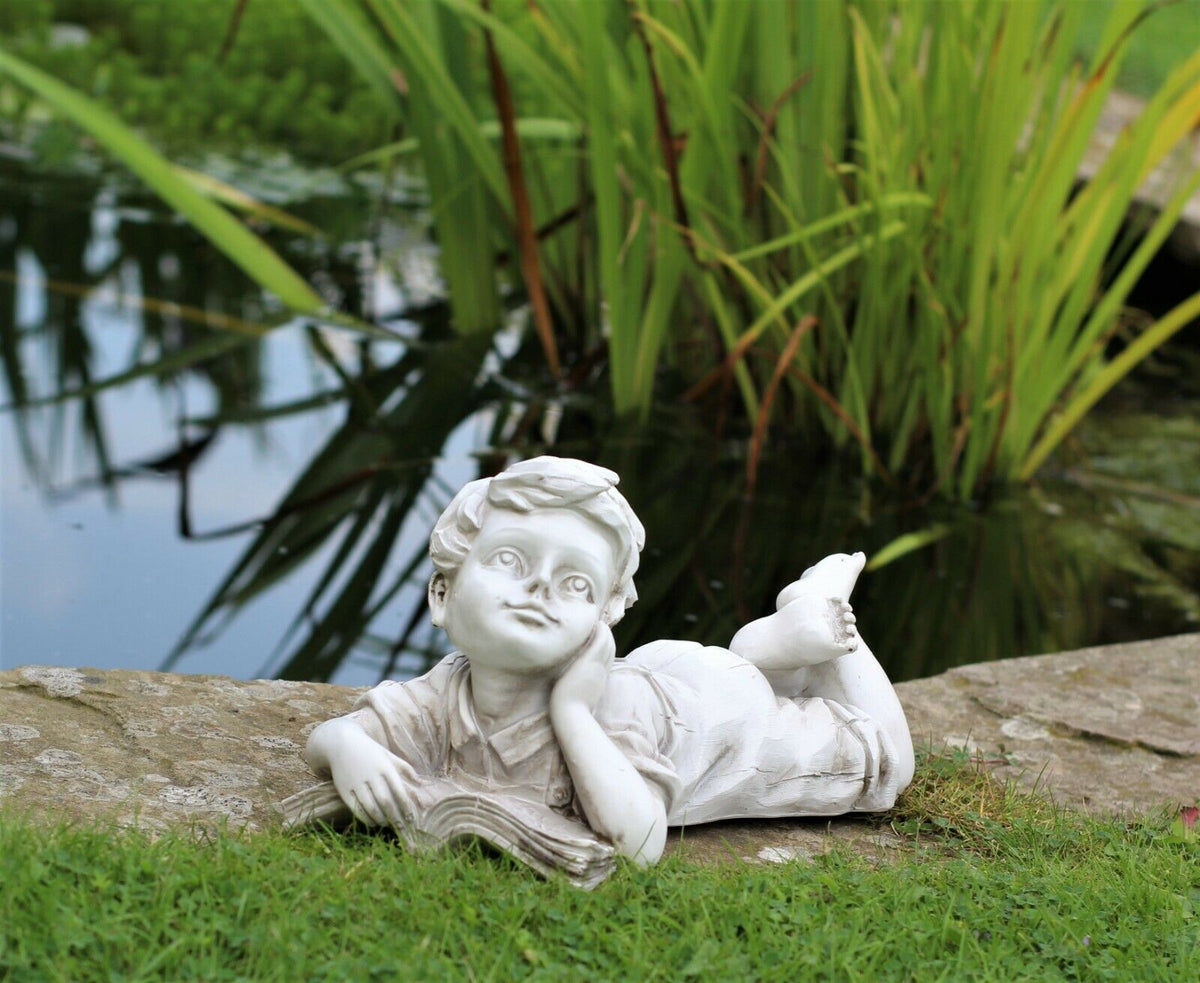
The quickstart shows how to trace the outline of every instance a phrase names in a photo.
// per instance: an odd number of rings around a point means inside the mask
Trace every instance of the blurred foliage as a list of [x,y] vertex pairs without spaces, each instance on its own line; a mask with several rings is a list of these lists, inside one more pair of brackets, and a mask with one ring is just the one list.
[[[1162,86],[1171,68],[1200,48],[1200,0],[1166,0],[1131,40],[1129,54],[1118,74],[1117,83],[1120,88],[1141,97],[1149,97]],[[1099,43],[1105,20],[1110,14],[1117,0],[1072,0],[1086,8],[1088,14],[1083,23],[1078,40],[1080,53],[1086,57],[1094,53]]]
[[[0,5],[0,34],[4,47],[113,109],[127,123],[143,130],[171,154],[189,156],[212,150],[283,149],[304,160],[337,163],[387,141],[397,120],[393,108],[347,70],[343,57],[293,0],[249,0],[223,59],[221,55],[236,4],[230,0],[5,0]],[[12,92],[0,97],[0,118],[15,124],[29,119],[30,103]],[[68,153],[72,144],[51,128],[34,136],[47,156]]]
[[[550,373],[602,359],[617,414],[646,420],[666,377],[678,392],[753,432],[750,475],[771,429],[858,453],[861,470],[917,494],[972,501],[1003,482],[1028,480],[1083,416],[1134,364],[1200,314],[1200,292],[1147,325],[1114,357],[1108,342],[1127,325],[1125,300],[1200,184],[1200,173],[1186,176],[1136,245],[1121,240],[1139,186],[1189,140],[1200,116],[1200,52],[1177,65],[1081,190],[1076,177],[1133,36],[1159,9],[1136,0],[1114,4],[1089,64],[1076,61],[1076,38],[1089,12],[1078,4],[856,0],[756,5],[716,0],[475,5],[467,0],[298,0],[279,9],[304,10],[369,89],[403,119],[403,138],[386,148],[393,158],[417,154],[423,165],[454,328],[466,335],[500,330],[503,295],[524,291]],[[0,52],[0,70],[38,94],[136,172],[255,278],[299,312],[316,311],[313,295],[258,241],[169,173],[169,165],[104,107],[120,100],[87,97],[8,52]],[[129,44],[159,70],[172,66],[166,6],[128,7],[128,22],[143,29]],[[264,98],[284,115],[295,100],[283,80]],[[221,53],[237,48],[247,21],[230,16]],[[201,70],[192,52],[183,56],[182,78]],[[259,0],[230,8],[230,13],[269,9]]]

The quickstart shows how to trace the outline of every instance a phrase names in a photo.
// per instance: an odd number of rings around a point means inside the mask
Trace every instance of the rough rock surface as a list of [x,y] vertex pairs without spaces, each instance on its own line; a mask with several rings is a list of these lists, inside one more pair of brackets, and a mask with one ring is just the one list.
[[1043,787],[1060,803],[1098,813],[1134,814],[1174,804],[1190,804],[1200,797],[1200,633],[1144,642],[979,664],[954,669],[938,677],[898,686],[915,739],[935,745],[942,743],[965,747],[1005,761],[993,768],[997,776]]
[[29,666],[0,673],[0,804],[34,815],[80,818],[102,817],[150,829],[197,820],[208,825],[226,818],[231,825],[257,827],[272,821],[274,803],[311,783],[311,775],[299,755],[307,734],[318,722],[347,710],[358,692],[351,688],[284,681],[240,682],[229,677]]
[[[32,817],[100,818],[150,829],[192,823],[260,828],[275,821],[275,803],[314,781],[298,753],[314,724],[347,710],[359,690],[331,685],[277,681],[241,682],[224,677],[28,666],[0,673],[0,807]],[[915,738],[928,744],[966,747],[983,752],[999,776],[1046,788],[1059,802],[1094,811],[1131,814],[1194,801],[1200,794],[1200,633],[1146,642],[974,665],[898,686]],[[780,861],[822,853],[836,843],[884,859],[902,843],[885,828],[852,819],[721,823],[689,829],[671,845],[693,859]]]

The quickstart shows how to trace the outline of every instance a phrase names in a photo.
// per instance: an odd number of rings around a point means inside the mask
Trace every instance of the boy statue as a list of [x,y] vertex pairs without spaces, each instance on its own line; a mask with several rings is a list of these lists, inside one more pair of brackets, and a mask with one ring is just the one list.
[[623,854],[644,865],[661,857],[668,827],[743,817],[822,816],[889,809],[914,774],[913,747],[903,711],[883,670],[858,635],[847,599],[865,560],[863,554],[828,556],[779,594],[776,612],[742,627],[726,648],[669,640],[649,643],[617,661],[611,629],[637,597],[633,582],[645,530],[616,486],[617,474],[581,461],[541,456],[465,486],[442,514],[431,536],[432,577],[428,595],[432,618],[458,650],[417,680],[381,683],[362,696],[350,714],[320,724],[310,735],[304,756],[316,773],[331,779],[343,804],[364,824],[401,827],[420,811],[422,786],[437,780],[521,797],[583,822]]

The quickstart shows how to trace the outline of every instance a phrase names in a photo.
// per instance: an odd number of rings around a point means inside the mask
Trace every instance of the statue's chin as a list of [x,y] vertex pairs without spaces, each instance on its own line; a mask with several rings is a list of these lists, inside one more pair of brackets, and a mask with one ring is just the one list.
[[545,639],[537,638],[536,633],[494,632],[487,637],[485,645],[474,648],[451,639],[457,649],[468,657],[473,667],[485,667],[503,670],[507,673],[537,675],[556,674],[570,658],[570,652],[563,653],[559,647],[547,647]]

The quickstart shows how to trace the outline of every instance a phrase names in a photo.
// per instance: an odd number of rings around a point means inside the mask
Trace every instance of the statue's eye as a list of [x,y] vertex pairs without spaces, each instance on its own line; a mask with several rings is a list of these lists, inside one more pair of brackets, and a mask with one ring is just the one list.
[[521,564],[520,558],[516,552],[507,549],[503,549],[494,554],[493,561],[499,566],[507,570],[519,571]]
[[573,575],[566,578],[562,584],[566,592],[574,596],[583,597],[590,601],[592,600],[591,587],[589,582],[585,577],[578,575]]

